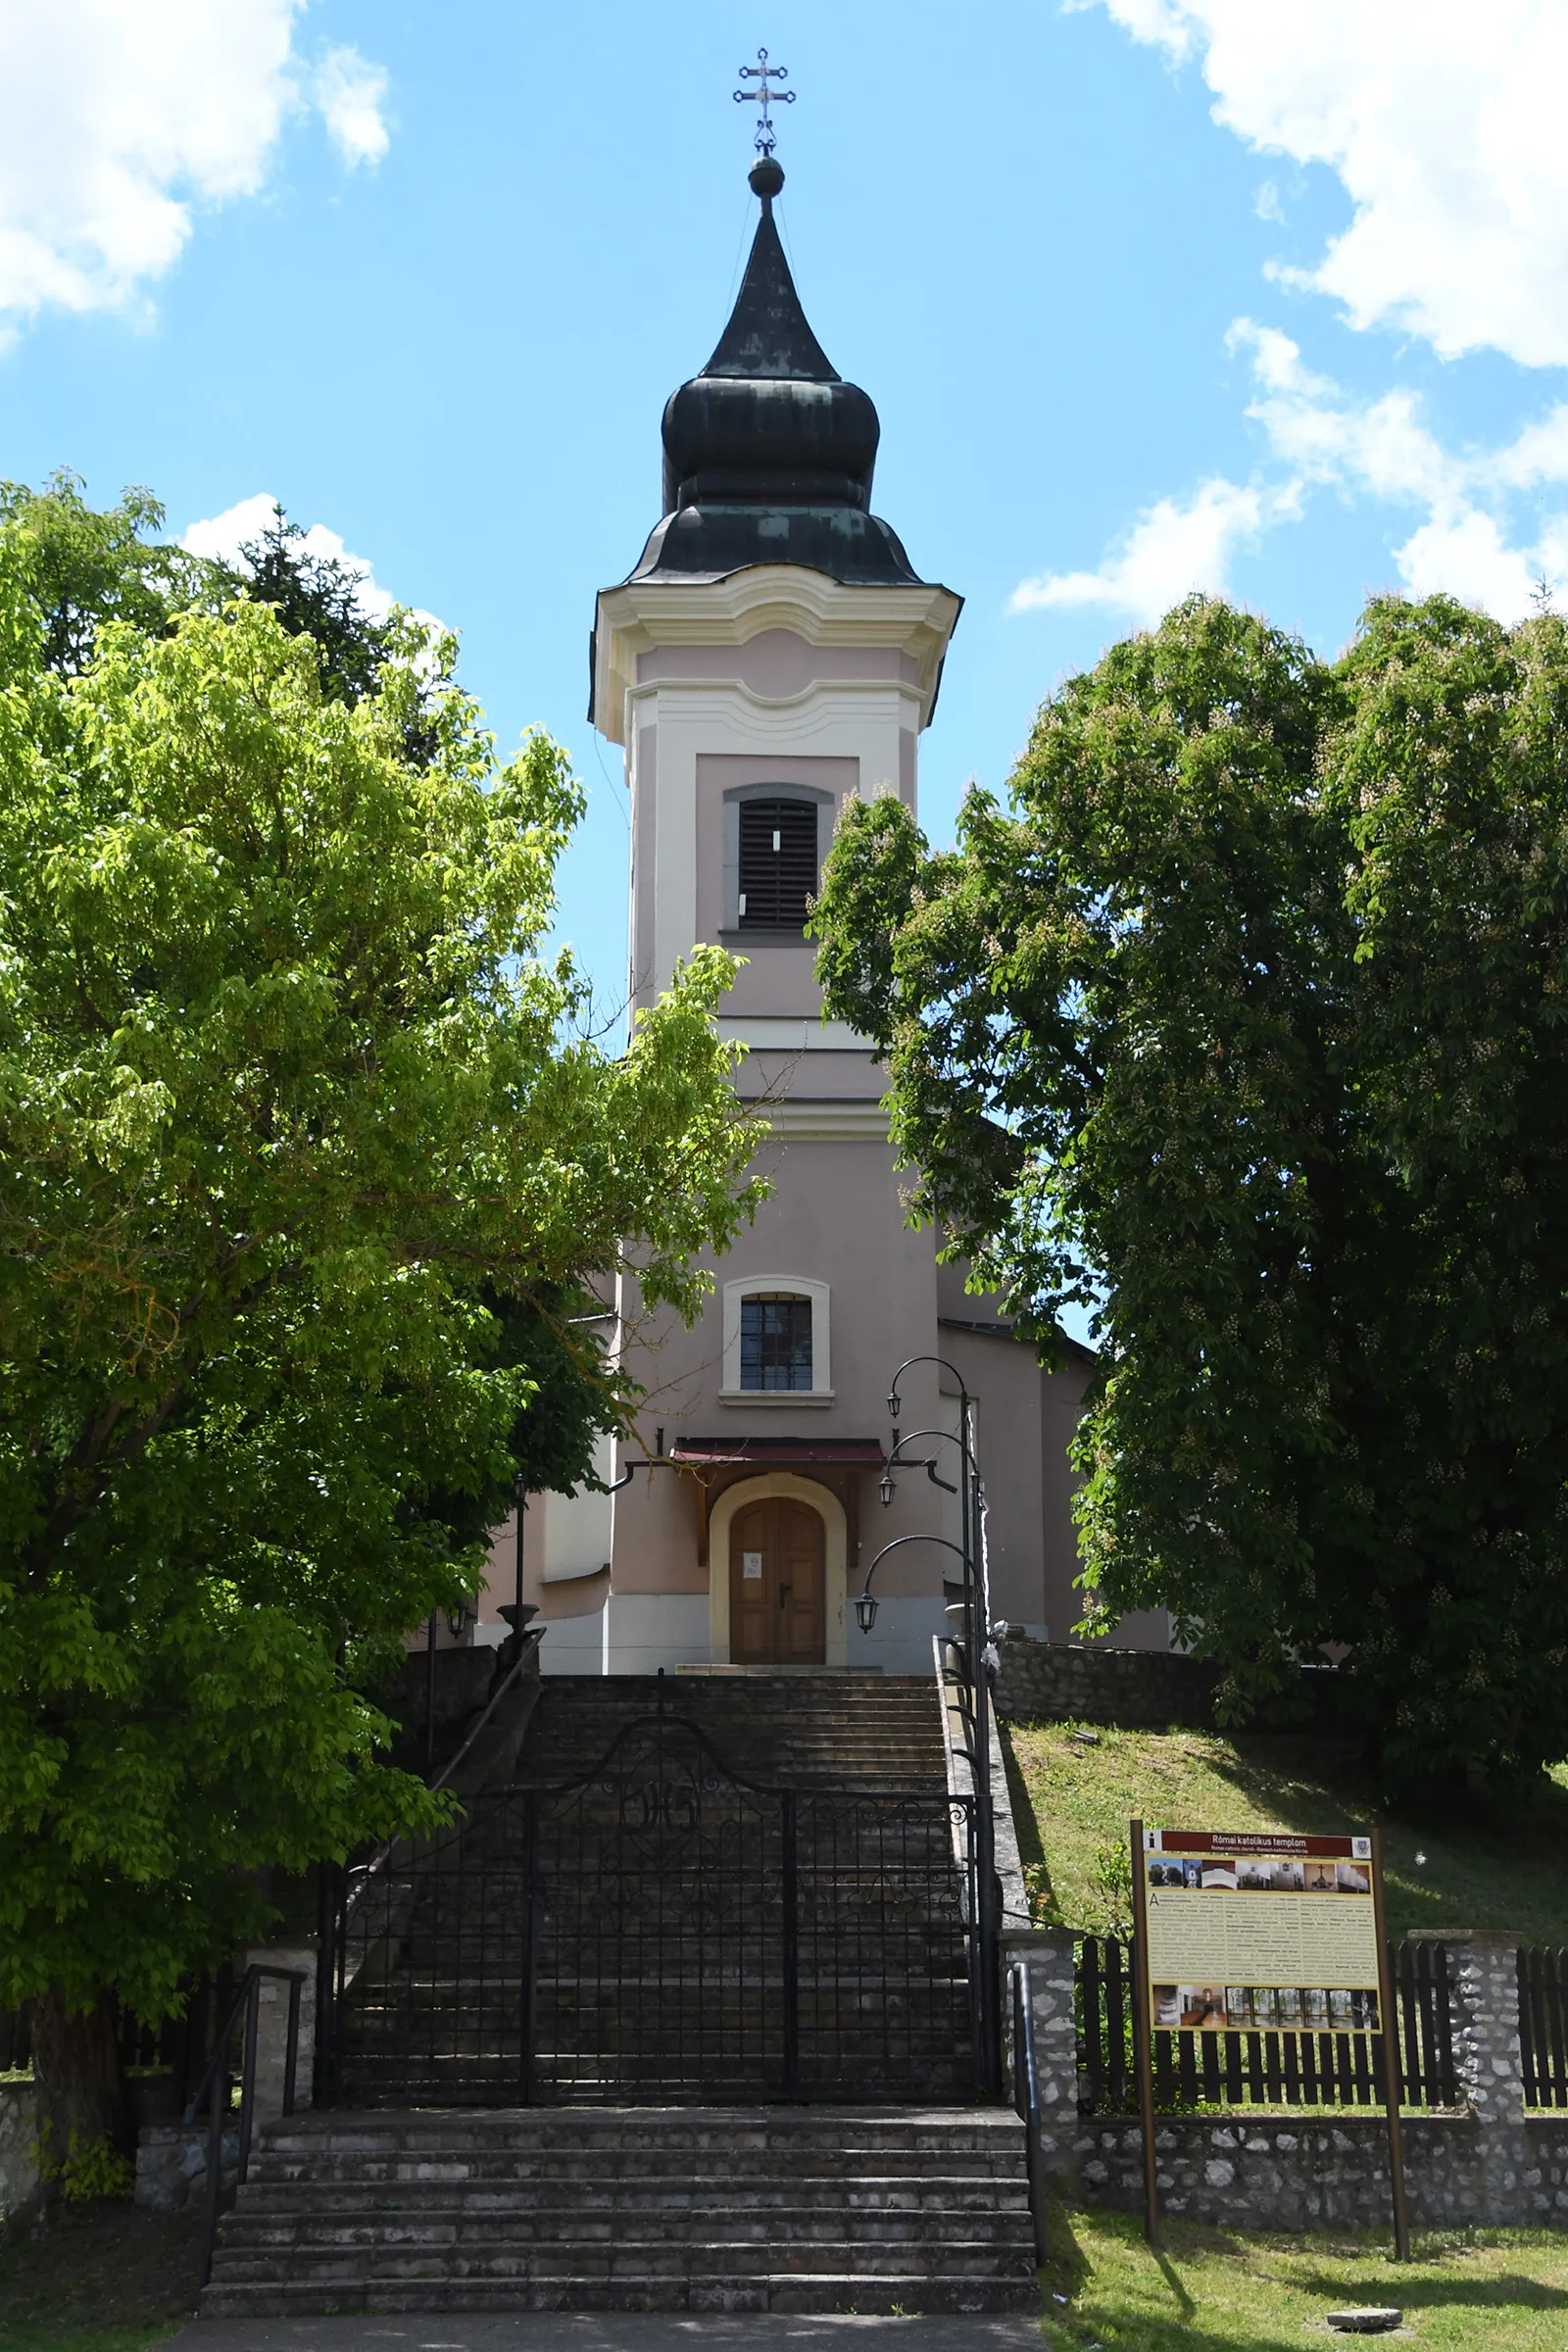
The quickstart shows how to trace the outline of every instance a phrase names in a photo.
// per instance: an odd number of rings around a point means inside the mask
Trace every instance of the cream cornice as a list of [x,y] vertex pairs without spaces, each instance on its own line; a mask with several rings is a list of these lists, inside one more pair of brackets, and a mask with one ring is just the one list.
[[919,665],[919,726],[928,723],[947,645],[960,610],[960,599],[940,585],[850,586],[799,565],[754,566],[717,581],[641,581],[603,591],[597,602],[594,690],[595,724],[610,740],[624,743],[626,697],[637,682],[637,658],[659,645],[742,645],[766,630],[785,628],[814,646],[878,646],[909,654]]
[[[629,705],[658,704],[661,716],[706,714],[714,698],[729,698],[739,715],[799,712],[810,716],[837,701],[858,710],[882,700],[888,708],[906,704],[917,724],[923,726],[924,703],[920,687],[899,680],[817,679],[789,694],[769,697],[730,675],[708,678],[649,679],[629,686],[625,698]],[[769,736],[776,736],[777,727],[769,727]]]

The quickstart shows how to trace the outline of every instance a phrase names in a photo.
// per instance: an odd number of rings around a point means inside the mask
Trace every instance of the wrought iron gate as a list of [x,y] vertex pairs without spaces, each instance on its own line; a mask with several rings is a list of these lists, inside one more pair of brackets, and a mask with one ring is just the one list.
[[327,2094],[367,2103],[659,2102],[843,2099],[962,2101],[975,2095],[978,2032],[973,1800],[930,1792],[760,1786],[728,1768],[699,1725],[664,1712],[629,1724],[590,1774],[560,1786],[511,1788],[474,1797],[453,1829],[350,1874],[339,1915],[330,1991],[335,2068]]

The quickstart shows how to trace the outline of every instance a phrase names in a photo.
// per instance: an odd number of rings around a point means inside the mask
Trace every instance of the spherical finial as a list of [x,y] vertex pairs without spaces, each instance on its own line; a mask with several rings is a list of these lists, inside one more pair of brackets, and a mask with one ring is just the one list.
[[755,194],[765,201],[773,198],[782,190],[785,178],[784,172],[771,155],[761,157],[749,172],[749,183]]

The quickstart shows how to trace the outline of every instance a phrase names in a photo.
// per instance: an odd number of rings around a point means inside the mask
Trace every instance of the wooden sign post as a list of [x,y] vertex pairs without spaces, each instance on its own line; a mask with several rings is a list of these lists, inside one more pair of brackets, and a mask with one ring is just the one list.
[[1129,1823],[1133,1885],[1134,2046],[1144,2145],[1147,2234],[1153,2243],[1158,2222],[1152,2046],[1155,2033],[1227,2034],[1343,2041],[1350,2036],[1381,2043],[1396,2255],[1407,2261],[1409,2244],[1399,2122],[1398,2016],[1388,1953],[1380,1836],[1305,1836],[1283,1831],[1214,1832],[1150,1830],[1138,1819]]
[[1146,2239],[1152,2245],[1157,2242],[1158,2211],[1152,2050],[1147,1887],[1144,1860],[1145,1839],[1143,1820],[1135,1819],[1130,1823],[1133,1905],[1133,1995],[1134,2062],[1138,2084],[1144,2159]]
[[1398,2017],[1396,1990],[1389,1959],[1381,1832],[1375,1828],[1371,1834],[1372,1878],[1379,1972],[1379,1994],[1383,2031],[1384,2085],[1388,2132],[1396,2255],[1400,2262],[1410,2260],[1409,2234],[1402,2157],[1400,2119],[1400,2072],[1398,2058]]

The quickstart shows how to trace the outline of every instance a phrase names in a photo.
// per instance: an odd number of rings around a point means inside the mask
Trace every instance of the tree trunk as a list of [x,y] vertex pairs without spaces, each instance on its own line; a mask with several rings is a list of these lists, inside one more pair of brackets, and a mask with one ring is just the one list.
[[106,1994],[87,2010],[68,2008],[64,1987],[55,1983],[34,2004],[30,2035],[35,2085],[38,2138],[50,2166],[59,2166],[71,2153],[107,2140],[118,2154],[133,2159],[137,2137],[120,2054],[115,2004]]

